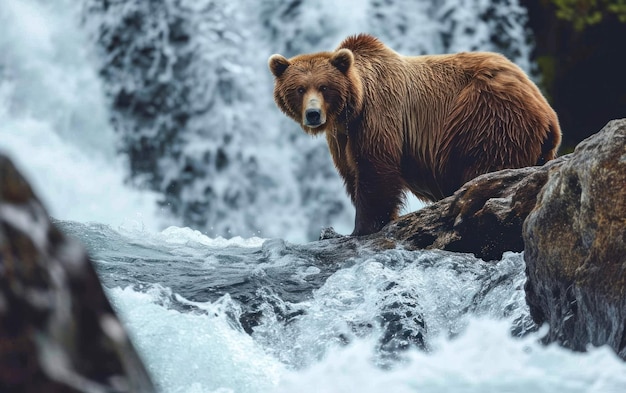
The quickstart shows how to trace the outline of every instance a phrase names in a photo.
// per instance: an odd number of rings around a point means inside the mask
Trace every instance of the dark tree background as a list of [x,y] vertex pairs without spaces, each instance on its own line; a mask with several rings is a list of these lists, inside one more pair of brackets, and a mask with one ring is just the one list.
[[571,151],[577,143],[591,134],[596,132],[611,119],[626,117],[626,1],[580,0],[521,0],[521,4],[527,7],[529,16],[529,26],[533,31],[535,39],[535,58],[542,76],[542,87],[559,116],[563,133],[562,154]]

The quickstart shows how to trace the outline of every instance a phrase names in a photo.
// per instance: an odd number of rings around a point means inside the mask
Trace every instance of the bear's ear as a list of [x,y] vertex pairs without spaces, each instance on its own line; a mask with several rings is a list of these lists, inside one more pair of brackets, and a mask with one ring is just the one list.
[[283,56],[278,54],[275,54],[270,57],[268,61],[269,67],[273,75],[277,77],[280,77],[288,67],[290,64],[289,60]]
[[330,63],[334,66],[340,71],[345,74],[349,69],[354,61],[354,57],[352,51],[346,48],[342,48],[335,52],[330,59]]

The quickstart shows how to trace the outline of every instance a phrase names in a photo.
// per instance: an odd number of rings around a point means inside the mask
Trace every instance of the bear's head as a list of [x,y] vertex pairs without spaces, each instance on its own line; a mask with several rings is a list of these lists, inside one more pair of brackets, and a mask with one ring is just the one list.
[[301,55],[288,59],[278,54],[272,55],[269,59],[269,67],[275,78],[274,97],[277,105],[285,114],[300,124],[307,133],[316,134],[334,128],[343,127],[361,111],[363,95],[360,79],[354,65],[354,54],[348,49],[343,48],[333,52],[324,52],[312,54]]

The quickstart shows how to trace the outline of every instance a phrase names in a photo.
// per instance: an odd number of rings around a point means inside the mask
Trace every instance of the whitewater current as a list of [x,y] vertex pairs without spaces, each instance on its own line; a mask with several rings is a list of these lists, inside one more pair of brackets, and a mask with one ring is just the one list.
[[470,255],[436,251],[409,251],[397,249],[374,253],[365,247],[355,249],[353,256],[333,261],[322,257],[329,241],[299,245],[277,240],[254,238],[212,239],[190,229],[172,227],[157,233],[133,230],[118,232],[105,225],[58,222],[63,231],[82,240],[89,250],[115,309],[120,315],[157,385],[166,392],[467,392],[621,392],[626,384],[626,367],[609,348],[589,348],[588,353],[575,353],[555,345],[544,346],[538,342],[545,331],[532,326],[524,299],[523,255],[507,252],[499,263],[481,261]]
[[146,191],[140,192],[124,185],[125,179],[124,161],[115,154],[114,134],[109,122],[100,81],[90,56],[84,35],[73,21],[79,19],[69,1],[61,0],[56,2],[9,0],[3,0],[0,5],[0,151],[9,156],[26,176],[53,216],[82,222],[91,221],[120,226],[135,226],[155,230],[163,226],[157,214],[157,196]]
[[532,325],[524,299],[524,260],[520,253],[506,253],[498,263],[481,261],[469,255],[437,251],[410,251],[397,249],[375,252],[354,242],[339,256],[327,252],[342,239],[298,244],[279,239],[245,238],[211,238],[189,228],[164,228],[156,203],[157,196],[127,184],[124,160],[118,156],[101,85],[83,36],[75,22],[70,0],[1,0],[0,13],[0,150],[15,160],[64,232],[80,240],[89,252],[108,295],[161,392],[215,393],[306,392],[623,392],[626,386],[626,367],[609,348],[591,348],[585,353],[575,353],[557,346],[539,344],[544,328]]

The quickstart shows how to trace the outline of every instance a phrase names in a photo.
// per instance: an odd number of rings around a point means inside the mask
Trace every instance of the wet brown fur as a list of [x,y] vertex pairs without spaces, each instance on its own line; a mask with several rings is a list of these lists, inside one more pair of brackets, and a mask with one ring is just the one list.
[[[445,55],[401,56],[370,35],[359,35],[346,38],[336,51],[302,55],[289,59],[276,55],[270,57],[270,68],[275,76],[275,102],[284,113],[302,125],[305,132],[312,134],[325,132],[330,152],[356,209],[354,236],[377,232],[387,223],[396,218],[406,188],[424,201],[435,201],[450,195],[467,181],[481,174],[507,168],[515,168],[540,164],[554,158],[562,137],[557,116],[538,89],[520,68],[499,54],[478,52]],[[317,128],[303,126],[305,97],[321,97],[326,123]]]

